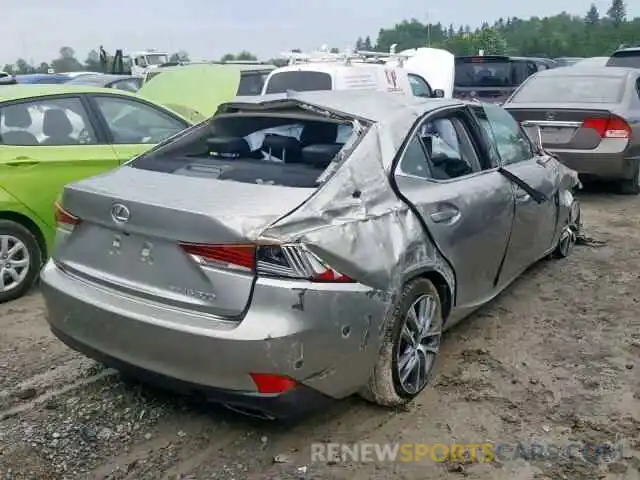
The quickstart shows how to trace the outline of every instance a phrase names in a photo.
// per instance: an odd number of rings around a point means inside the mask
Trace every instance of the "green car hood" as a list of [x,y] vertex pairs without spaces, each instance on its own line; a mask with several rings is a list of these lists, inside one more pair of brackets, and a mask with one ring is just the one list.
[[142,97],[154,102],[165,106],[195,123],[202,121],[214,115],[219,105],[232,99],[236,96],[240,79],[240,69],[225,65],[206,65],[190,65],[172,68],[159,74],[143,85],[137,93]]

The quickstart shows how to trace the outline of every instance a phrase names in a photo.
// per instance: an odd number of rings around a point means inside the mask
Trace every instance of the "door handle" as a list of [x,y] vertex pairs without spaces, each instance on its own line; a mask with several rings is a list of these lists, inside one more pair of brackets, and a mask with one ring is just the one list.
[[453,223],[459,219],[460,215],[460,211],[456,208],[447,207],[433,212],[429,215],[434,223]]

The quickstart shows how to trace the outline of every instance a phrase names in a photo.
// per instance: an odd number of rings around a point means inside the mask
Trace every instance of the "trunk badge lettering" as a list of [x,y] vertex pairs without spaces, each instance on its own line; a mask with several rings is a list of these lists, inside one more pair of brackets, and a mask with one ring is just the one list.
[[113,239],[112,242],[111,249],[109,250],[109,254],[111,255],[118,254],[118,256],[121,252],[120,248],[121,248],[121,236],[116,234]]
[[149,242],[145,243],[141,251],[140,260],[143,263],[149,264],[149,265],[153,264],[153,260],[152,253],[153,245]]
[[111,215],[114,222],[119,223],[127,223],[130,219],[131,215],[129,209],[125,205],[119,204],[114,204],[111,209]]

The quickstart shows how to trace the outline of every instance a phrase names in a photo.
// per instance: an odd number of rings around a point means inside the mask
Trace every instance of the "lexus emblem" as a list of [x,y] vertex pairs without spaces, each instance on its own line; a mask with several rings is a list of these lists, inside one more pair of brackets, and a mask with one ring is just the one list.
[[556,117],[555,113],[553,112],[546,112],[546,114],[545,116],[547,120],[551,121],[555,119]]
[[111,209],[111,215],[113,220],[117,223],[127,223],[130,219],[131,215],[129,209],[125,206],[121,204],[114,204]]

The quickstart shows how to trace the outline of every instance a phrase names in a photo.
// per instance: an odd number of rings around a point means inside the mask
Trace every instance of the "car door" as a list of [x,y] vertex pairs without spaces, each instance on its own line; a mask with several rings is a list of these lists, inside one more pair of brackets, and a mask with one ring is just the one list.
[[144,152],[159,143],[189,127],[189,123],[170,112],[147,102],[141,101],[134,98],[116,95],[92,95],[91,100],[98,115],[103,123],[103,126],[120,162],[123,163]]
[[469,111],[464,107],[426,118],[412,135],[395,172],[395,178],[400,192],[420,215],[437,248],[453,268],[456,278],[456,305],[460,307],[473,307],[495,294],[495,282],[506,251],[513,219],[514,199],[510,181],[497,171],[497,167],[478,148],[478,135]]
[[[557,227],[559,208],[558,203],[559,179],[557,162],[544,162],[545,158],[537,154],[531,142],[517,121],[504,109],[496,105],[485,104],[471,107],[489,138],[494,144],[503,169],[523,183],[513,183],[516,201],[514,225],[508,250],[501,276],[502,280],[508,282],[552,249]],[[533,193],[542,194],[541,198],[536,199]]]
[[24,204],[43,221],[50,226],[55,226],[53,205],[65,184],[101,173],[117,166],[118,161],[114,151],[100,135],[80,96],[63,96],[45,97],[0,105],[0,187]]

